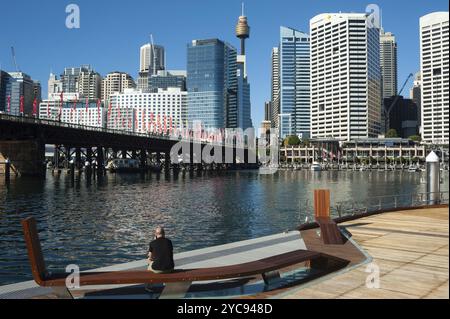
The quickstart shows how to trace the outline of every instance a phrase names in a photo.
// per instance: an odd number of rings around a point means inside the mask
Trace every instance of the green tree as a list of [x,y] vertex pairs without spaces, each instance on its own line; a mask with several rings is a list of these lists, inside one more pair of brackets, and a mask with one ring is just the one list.
[[421,140],[421,136],[419,135],[413,135],[409,137],[409,139],[416,142],[420,142]]
[[286,137],[286,139],[284,141],[284,146],[296,146],[300,144],[301,142],[298,136],[294,135],[293,135]]
[[398,134],[396,130],[394,129],[389,129],[386,134],[386,138],[394,138],[398,137]]

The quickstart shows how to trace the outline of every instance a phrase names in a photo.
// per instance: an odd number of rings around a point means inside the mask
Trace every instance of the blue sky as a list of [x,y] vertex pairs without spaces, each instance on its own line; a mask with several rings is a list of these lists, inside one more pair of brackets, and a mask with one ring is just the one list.
[[[20,69],[43,83],[43,97],[46,97],[48,77],[50,70],[59,75],[65,67],[90,64],[103,75],[116,70],[128,72],[136,78],[139,66],[139,47],[149,41],[150,34],[154,34],[155,42],[166,47],[168,69],[186,69],[186,45],[193,39],[218,37],[238,47],[239,43],[233,32],[241,9],[241,0],[129,0],[125,1],[89,0],[52,0],[30,1],[1,1],[0,8],[0,68],[10,71],[14,70],[10,47],[15,47],[18,62]],[[315,0],[246,0],[245,4],[252,35],[247,45],[249,79],[252,86],[252,115],[255,127],[263,120],[264,101],[270,99],[270,58],[271,48],[277,45],[280,25],[289,26],[309,33],[309,19],[317,14],[327,12],[364,12],[368,3],[377,3],[382,10],[384,30],[395,33],[398,42],[399,87],[409,74],[419,70],[419,37],[418,33],[419,17],[433,11],[448,11],[448,2],[444,0],[421,1],[417,0],[373,1],[347,0],[343,1]],[[81,28],[76,30],[65,28],[66,13],[64,8],[71,3],[79,4],[81,12]]]

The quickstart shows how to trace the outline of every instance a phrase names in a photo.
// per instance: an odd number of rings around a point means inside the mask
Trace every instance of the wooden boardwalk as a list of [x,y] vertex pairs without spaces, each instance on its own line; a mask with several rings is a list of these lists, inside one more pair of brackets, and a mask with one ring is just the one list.
[[[449,209],[445,208],[421,209],[386,213],[355,220],[339,225],[346,227],[353,235],[352,239],[368,254],[373,258],[372,262],[341,273],[324,278],[300,287],[294,288],[271,297],[276,298],[301,299],[338,298],[449,298]],[[366,282],[371,270],[375,269],[379,267],[380,288],[367,288]]]

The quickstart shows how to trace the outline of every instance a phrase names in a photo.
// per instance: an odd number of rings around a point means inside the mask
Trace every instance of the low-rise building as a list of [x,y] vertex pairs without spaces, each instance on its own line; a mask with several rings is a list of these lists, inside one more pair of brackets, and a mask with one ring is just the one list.
[[95,100],[84,98],[80,99],[80,95],[77,93],[68,93],[60,94],[54,93],[49,95],[49,99],[42,101],[39,107],[39,118],[62,122],[72,124],[94,127],[106,128],[106,109],[103,104],[99,99]]

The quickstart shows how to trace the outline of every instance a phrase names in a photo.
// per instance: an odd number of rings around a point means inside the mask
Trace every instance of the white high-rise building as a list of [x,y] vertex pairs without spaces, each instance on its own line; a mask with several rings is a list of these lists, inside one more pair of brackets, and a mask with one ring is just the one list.
[[111,72],[103,79],[102,84],[102,99],[105,101],[109,100],[110,95],[117,92],[120,93],[124,92],[125,89],[129,89],[136,88],[136,85],[133,79],[129,74],[122,72]]
[[165,52],[164,47],[157,45],[153,45],[149,43],[144,45],[140,49],[140,67],[138,81],[138,88],[145,91],[148,87],[148,80],[151,75],[156,75],[158,71],[165,70]]
[[63,83],[61,79],[58,79],[56,75],[52,73],[51,73],[49,77],[48,84],[48,97],[49,97],[54,93],[59,93],[63,91]]
[[311,138],[334,138],[342,140],[349,140],[361,138],[378,137],[381,126],[381,109],[382,105],[381,96],[380,47],[380,30],[377,21],[373,22],[373,16],[363,13],[328,13],[318,15],[310,20],[311,54]]
[[187,116],[187,92],[183,91],[179,88],[168,88],[167,90],[159,89],[157,93],[147,93],[140,90],[125,89],[123,93],[115,93],[110,96],[110,107],[108,110],[108,128],[123,130],[133,131],[141,133],[169,133],[185,127]]
[[280,81],[279,58],[279,47],[273,47],[271,55],[271,117],[272,127],[277,128],[279,127],[279,123],[280,101]]
[[420,58],[422,82],[421,103],[422,140],[428,143],[445,144],[449,144],[449,12],[435,12],[426,15],[420,18]]
[[385,32],[381,28],[380,37],[380,62],[382,75],[382,79],[383,87],[382,85],[383,98],[389,98],[396,95],[398,91],[397,86],[397,43],[394,35],[390,32]]

